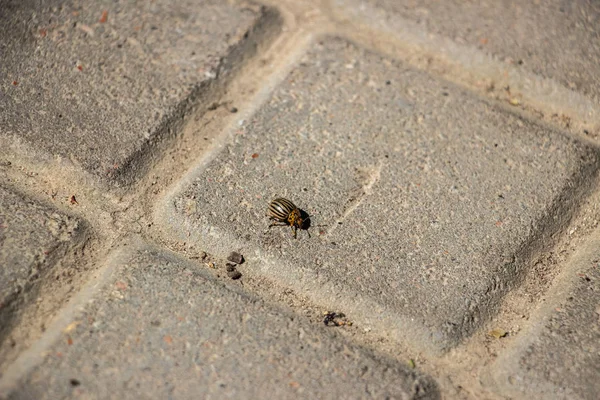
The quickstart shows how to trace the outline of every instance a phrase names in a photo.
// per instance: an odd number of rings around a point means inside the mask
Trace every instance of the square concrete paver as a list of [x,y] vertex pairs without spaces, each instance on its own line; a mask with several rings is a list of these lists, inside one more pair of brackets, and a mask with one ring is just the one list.
[[[513,66],[559,82],[565,86],[599,100],[600,96],[600,81],[597,76],[600,59],[600,6],[597,2],[585,0],[550,0],[542,1],[492,0],[474,1],[452,0],[439,1],[435,0],[332,0],[333,9],[338,16],[350,16],[357,21],[369,21],[375,25],[406,30],[402,20],[408,21],[430,33],[451,39],[457,43],[480,49],[504,64]],[[441,48],[438,52],[443,53],[445,49]]]
[[48,276],[50,269],[62,255],[67,246],[76,244],[84,225],[79,219],[65,215],[22,195],[0,186],[0,372],[8,357],[7,352],[13,353],[15,345],[20,347],[21,343],[10,344],[5,341],[8,328],[12,326],[12,322],[22,310],[24,304],[36,300],[30,291],[38,281]]
[[121,177],[121,172],[136,172],[144,159],[152,156],[152,149],[164,136],[174,135],[177,124],[193,102],[206,91],[213,82],[227,75],[237,56],[230,57],[233,50],[243,45],[247,34],[273,16],[259,6],[248,3],[225,2],[216,0],[138,1],[61,1],[10,0],[1,2],[0,23],[0,141],[5,146],[19,146],[24,140],[35,151],[67,160],[101,178],[110,179]]
[[579,270],[576,284],[546,318],[534,324],[531,330],[523,333],[514,346],[514,350],[505,352],[491,370],[497,384],[499,384],[501,393],[519,398],[538,399],[565,399],[572,400],[579,399],[596,400],[600,391],[600,350],[597,346],[600,342],[600,266],[599,262],[600,251],[596,250],[597,255],[592,267]]
[[48,263],[53,257],[53,252],[62,244],[71,242],[82,225],[78,219],[65,215],[0,186],[0,314],[3,307],[8,305],[10,299],[22,292],[34,280],[44,273]]
[[[194,182],[167,202],[175,207],[162,216],[180,238],[224,256],[232,249],[244,252],[254,272],[269,277],[327,307],[341,310],[368,328],[372,327],[423,349],[440,350],[457,343],[493,314],[500,297],[518,282],[532,253],[540,247],[538,241],[568,221],[571,205],[564,200],[577,201],[577,186],[596,172],[599,160],[596,150],[497,107],[453,85],[338,39],[325,39],[313,47],[273,93],[264,106],[235,133],[222,152],[195,172]],[[311,239],[302,231],[296,241],[287,227],[268,228],[267,203],[280,195],[288,198],[311,215]]]
[[394,361],[379,358],[372,353],[350,344],[320,324],[316,327],[297,317],[267,305],[263,301],[208,277],[198,267],[157,251],[141,249],[120,257],[122,261],[114,266],[115,272],[103,287],[81,306],[80,310],[60,328],[59,339],[44,352],[45,356],[41,364],[34,368],[8,398],[13,399],[66,399],[77,398],[100,399],[221,399],[352,398],[437,399],[439,394],[432,380]]

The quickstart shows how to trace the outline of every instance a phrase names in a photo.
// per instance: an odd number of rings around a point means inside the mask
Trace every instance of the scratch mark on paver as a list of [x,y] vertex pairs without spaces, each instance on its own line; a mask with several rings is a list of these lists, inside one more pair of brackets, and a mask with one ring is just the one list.
[[348,201],[342,214],[333,224],[327,231],[324,237],[330,236],[335,231],[363,202],[366,198],[372,194],[372,189],[376,182],[379,181],[383,167],[383,163],[381,160],[369,173],[355,198]]

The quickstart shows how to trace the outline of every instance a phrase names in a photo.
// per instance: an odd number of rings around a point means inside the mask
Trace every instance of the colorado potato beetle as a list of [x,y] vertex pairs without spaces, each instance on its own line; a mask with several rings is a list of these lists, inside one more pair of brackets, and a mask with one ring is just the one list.
[[302,228],[306,219],[303,219],[301,212],[295,204],[289,200],[284,198],[277,198],[270,203],[268,210],[270,219],[276,220],[268,227],[277,226],[282,226],[289,225],[292,229],[294,234],[294,238],[297,238],[297,228],[303,229]]

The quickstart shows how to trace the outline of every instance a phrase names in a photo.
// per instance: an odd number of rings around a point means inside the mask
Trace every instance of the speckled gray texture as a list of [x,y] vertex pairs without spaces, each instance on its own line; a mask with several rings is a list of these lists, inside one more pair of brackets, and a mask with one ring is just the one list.
[[596,400],[600,391],[600,351],[598,347],[600,340],[600,265],[597,261],[591,268],[578,272],[578,282],[563,300],[562,304],[554,310],[542,324],[542,328],[519,339],[529,343],[514,355],[506,357],[500,365],[496,366],[497,379],[500,384],[517,398],[542,399],[581,399]]
[[19,294],[24,295],[24,290],[29,288],[30,284],[45,273],[54,255],[55,250],[64,244],[69,243],[82,228],[82,223],[78,219],[65,215],[0,186],[0,321],[5,323],[3,311]]
[[[65,254],[80,245],[85,237],[85,224],[80,219],[66,215],[6,187],[0,186],[0,377],[10,361],[14,360],[17,351],[22,350],[28,343],[29,337],[11,336],[11,329],[18,323],[23,323],[23,313],[29,306],[37,305],[39,288],[46,284],[58,283],[69,278],[79,267],[70,265],[58,272],[56,267]],[[53,299],[54,304],[59,305],[59,299]],[[53,309],[51,304],[46,309]],[[41,319],[37,324],[44,323]]]
[[[59,159],[66,159],[102,178],[113,179],[126,169],[135,170],[140,157],[149,157],[150,151],[144,149],[167,135],[173,119],[177,119],[219,74],[226,73],[228,54],[262,18],[263,10],[255,5],[215,0],[104,1],[64,0],[3,0],[0,5],[0,138],[13,143],[27,142],[34,151],[40,150]],[[103,23],[103,11],[108,12]]]
[[270,307],[258,299],[206,277],[197,267],[152,250],[133,253],[131,260],[84,309],[62,336],[43,361],[9,398],[14,399],[55,399],[59,398],[122,399],[156,398],[185,399],[336,398],[357,398],[434,399],[439,398],[435,383],[405,366],[390,360],[379,359],[371,353],[348,343],[323,326],[313,326],[295,316]]
[[[460,341],[493,312],[500,297],[519,280],[536,238],[563,225],[570,212],[554,204],[561,195],[570,201],[576,198],[573,188],[597,170],[598,156],[592,149],[495,107],[457,87],[335,38],[316,43],[256,115],[233,135],[233,142],[205,167],[200,165],[196,181],[173,200],[176,210],[170,222],[188,242],[199,244],[225,257],[229,249],[241,250],[256,271],[306,294],[329,307],[336,307],[359,321],[383,321],[400,336],[420,343],[421,348],[443,349]],[[312,239],[301,231],[296,241],[287,227],[267,228],[266,204],[277,196],[286,196],[311,215]]]
[[558,81],[570,88],[600,100],[600,81],[598,77],[598,66],[600,62],[600,3],[588,0],[546,0],[542,1],[494,0],[474,1],[452,0],[448,1],[424,0],[332,0],[337,13],[362,13],[368,8],[376,10],[374,14],[369,13],[369,17],[393,25],[398,22],[398,17],[417,23],[429,32],[450,38],[458,43],[477,47],[501,61]]

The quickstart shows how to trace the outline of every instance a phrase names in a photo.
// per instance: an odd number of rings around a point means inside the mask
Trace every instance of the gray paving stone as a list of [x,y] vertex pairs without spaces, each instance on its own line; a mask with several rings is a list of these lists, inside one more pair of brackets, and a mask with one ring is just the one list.
[[[289,287],[330,308],[339,309],[367,327],[376,326],[384,333],[406,340],[421,349],[442,350],[457,343],[492,314],[498,301],[519,279],[532,251],[539,247],[537,240],[568,220],[569,209],[564,201],[577,201],[575,187],[597,170],[598,154],[593,149],[496,107],[451,84],[359,48],[340,39],[326,39],[309,51],[257,114],[232,136],[232,141],[207,165],[199,165],[194,182],[171,200],[175,211],[163,219],[181,239],[225,257],[232,249],[242,253],[253,270]],[[267,228],[266,205],[277,196],[286,196],[311,215],[311,239],[302,231],[295,241],[287,227]]]
[[600,342],[600,265],[597,261],[593,267],[579,273],[579,282],[563,300],[563,304],[559,307],[533,332],[523,337],[517,346],[518,350],[513,354],[509,353],[495,368],[496,379],[502,387],[518,398],[561,399],[597,399],[600,392],[600,350],[598,346]]
[[0,15],[0,112],[0,139],[9,144],[30,143],[30,149],[41,150],[58,158],[69,160],[98,176],[109,179],[117,177],[126,169],[135,171],[142,158],[151,156],[151,147],[164,136],[171,135],[173,126],[216,77],[226,75],[230,66],[227,58],[244,40],[245,35],[265,19],[265,10],[249,3],[242,4],[212,0],[161,0],[152,2],[64,0],[3,0]]
[[519,1],[509,0],[463,1],[459,0],[443,1],[427,0],[423,1],[405,0],[333,0],[337,13],[351,13],[373,19],[374,23],[384,23],[392,26],[400,22],[399,17],[416,23],[430,32],[450,38],[459,43],[477,47],[504,62],[523,68],[541,76],[559,81],[564,85],[596,99],[600,100],[600,81],[596,78],[600,60],[600,6],[596,2],[584,0]]
[[36,367],[8,398],[15,399],[48,399],[67,398],[112,399],[168,398],[172,399],[213,398],[402,398],[439,399],[436,385],[429,379],[395,362],[377,358],[372,353],[347,343],[322,325],[315,326],[270,306],[255,298],[206,276],[198,267],[153,250],[139,250],[132,254],[130,259],[66,327],[57,343],[49,349],[43,363]]
[[[0,343],[10,324],[9,320],[13,319],[23,303],[27,301],[28,293],[35,281],[44,276],[52,266],[61,253],[61,249],[73,241],[83,228],[83,224],[80,220],[60,213],[12,191],[0,186]],[[0,361],[4,359],[4,348],[0,346]]]
[[60,213],[0,186],[0,263],[2,267],[0,271],[0,309],[8,303],[8,299],[23,291],[30,281],[44,272],[47,262],[52,257],[52,253],[60,244],[70,242],[80,227],[80,221],[74,218]]

